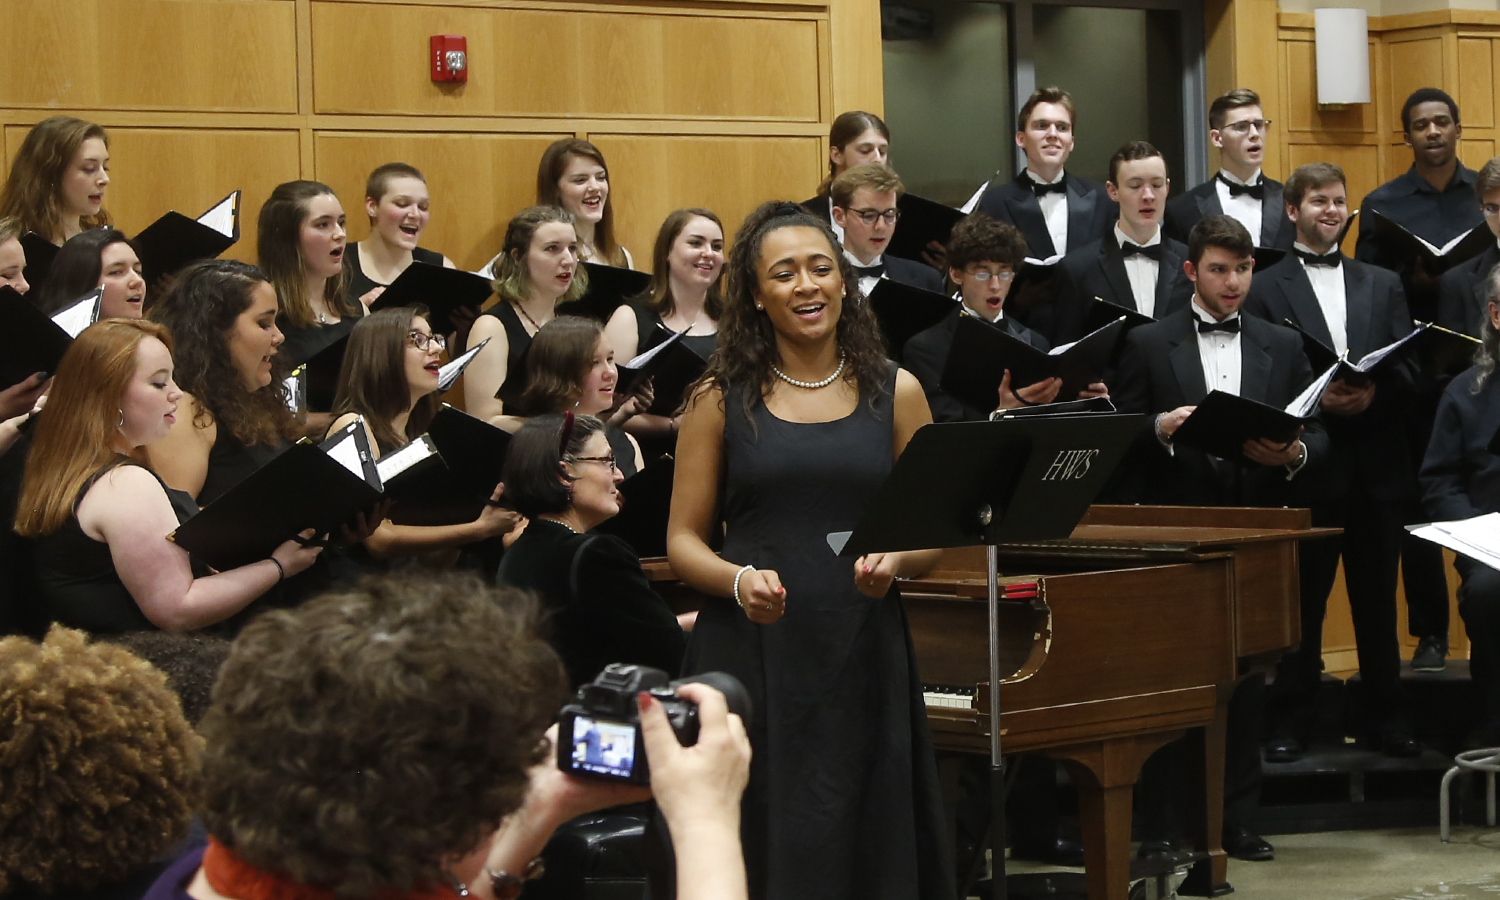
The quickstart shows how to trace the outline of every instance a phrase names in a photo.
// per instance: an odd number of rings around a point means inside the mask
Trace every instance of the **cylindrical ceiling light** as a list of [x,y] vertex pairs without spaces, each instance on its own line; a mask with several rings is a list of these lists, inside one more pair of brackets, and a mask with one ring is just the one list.
[[1318,102],[1320,106],[1371,102],[1368,39],[1368,15],[1365,9],[1343,8],[1315,9],[1315,43]]

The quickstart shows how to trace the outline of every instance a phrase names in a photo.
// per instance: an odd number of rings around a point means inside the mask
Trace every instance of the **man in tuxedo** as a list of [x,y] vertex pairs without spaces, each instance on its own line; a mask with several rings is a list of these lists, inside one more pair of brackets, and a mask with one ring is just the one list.
[[[1369,739],[1391,756],[1413,756],[1421,753],[1403,711],[1395,597],[1403,504],[1415,496],[1416,486],[1407,437],[1407,419],[1415,388],[1414,366],[1402,360],[1377,377],[1334,381],[1319,401],[1331,444],[1330,462],[1305,487],[1315,525],[1344,528],[1342,536],[1303,542],[1301,552],[1302,641],[1299,650],[1281,659],[1270,704],[1272,736],[1266,758],[1289,762],[1301,757],[1322,669],[1321,650],[1323,620],[1340,558],[1344,560],[1345,580],[1353,618]],[[1355,360],[1410,333],[1413,325],[1398,278],[1387,270],[1343,257],[1336,242],[1348,217],[1346,180],[1339,166],[1319,162],[1297,168],[1285,186],[1287,210],[1299,233],[1292,254],[1256,277],[1245,311],[1276,323],[1288,321],[1314,339]]]
[[1011,182],[991,185],[979,199],[977,210],[1022,231],[1030,256],[1043,259],[1062,256],[1070,250],[1105,236],[1118,211],[1101,184],[1065,173],[1065,164],[1074,147],[1074,105],[1070,94],[1056,86],[1037,89],[1020,110],[1015,142],[1024,153],[1028,165]]
[[[1113,395],[1119,410],[1154,415],[1154,426],[1144,433],[1127,464],[1136,471],[1137,501],[1173,505],[1280,506],[1288,502],[1328,453],[1328,436],[1316,421],[1288,440],[1262,438],[1245,441],[1240,459],[1219,459],[1193,447],[1173,445],[1173,436],[1212,389],[1279,407],[1290,404],[1314,377],[1298,335],[1290,329],[1239,314],[1252,280],[1254,243],[1245,227],[1228,215],[1208,215],[1194,225],[1182,269],[1195,290],[1189,304],[1127,334]],[[1223,846],[1235,859],[1271,859],[1275,849],[1248,828],[1258,802],[1260,779],[1259,735],[1264,695],[1264,675],[1255,674],[1242,681],[1231,698],[1227,725]],[[1173,799],[1185,794],[1172,783],[1186,764],[1186,747],[1174,745],[1151,758],[1142,774],[1142,814],[1148,842],[1142,853],[1164,852],[1181,827]]]
[[1107,194],[1119,206],[1119,217],[1108,236],[1068,252],[1059,266],[1054,302],[1033,311],[1029,324],[1057,344],[1076,341],[1113,316],[1096,314],[1097,299],[1159,319],[1188,306],[1194,289],[1183,270],[1188,248],[1163,234],[1161,223],[1170,187],[1166,163],[1159,151],[1147,142],[1135,141],[1120,147],[1110,159]]
[[1295,228],[1285,215],[1282,184],[1266,177],[1261,170],[1270,122],[1264,117],[1259,96],[1252,90],[1241,88],[1230,91],[1212,102],[1209,111],[1209,142],[1220,151],[1221,168],[1213,178],[1176,198],[1167,205],[1165,226],[1168,234],[1178,241],[1185,241],[1194,224],[1205,215],[1229,214],[1245,227],[1257,246],[1289,251],[1295,238]]
[[878,280],[884,278],[924,290],[943,293],[942,278],[931,266],[884,254],[899,219],[898,198],[905,190],[897,174],[885,164],[873,163],[848,168],[834,180],[830,188],[833,222],[842,230],[844,254],[855,268],[863,295],[868,296]]
[[[950,280],[958,286],[961,301],[940,323],[910,338],[903,349],[903,362],[923,386],[935,421],[942,422],[983,420],[994,411],[1056,401],[1062,380],[1053,377],[1034,384],[1012,388],[1009,371],[1002,377],[995,410],[968,406],[941,389],[941,380],[960,317],[975,316],[1039,349],[1046,351],[1052,345],[1041,335],[1005,314],[1004,306],[1014,274],[1026,255],[1026,243],[1016,228],[977,212],[960,221],[954,228],[946,249]],[[1098,382],[1079,394],[1079,398],[1107,395],[1107,387]]]
[[1475,187],[1481,213],[1488,228],[1497,239],[1497,243],[1478,256],[1445,272],[1440,279],[1438,324],[1442,327],[1478,338],[1487,315],[1487,275],[1500,261],[1500,156],[1488,161],[1477,173]]
[[[1374,229],[1377,212],[1439,248],[1484,221],[1475,197],[1476,175],[1456,158],[1462,129],[1457,103],[1445,92],[1435,88],[1421,88],[1407,98],[1401,112],[1405,143],[1413,150],[1413,164],[1407,172],[1372,191],[1362,202],[1355,258],[1396,271],[1401,278],[1412,316],[1419,321],[1435,322],[1441,311],[1440,273],[1427,271],[1419,256],[1385,244]],[[1445,668],[1449,622],[1449,599],[1443,561],[1439,546],[1406,536],[1402,540],[1402,573],[1408,610],[1409,633],[1420,641],[1411,666],[1418,671],[1436,671]],[[1419,373],[1418,396],[1409,425],[1410,455],[1414,465],[1419,464],[1426,447],[1444,382],[1436,373]],[[1407,524],[1426,520],[1420,504],[1413,499],[1402,516]]]

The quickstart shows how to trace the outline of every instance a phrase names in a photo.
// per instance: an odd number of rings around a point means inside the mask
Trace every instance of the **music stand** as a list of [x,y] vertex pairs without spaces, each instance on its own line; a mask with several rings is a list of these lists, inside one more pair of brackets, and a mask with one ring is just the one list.
[[870,553],[985,545],[988,597],[990,761],[994,874],[992,898],[1005,899],[1004,852],[1005,842],[1000,693],[998,545],[1008,543],[1068,538],[1109,479],[1147,419],[1139,414],[1082,413],[1004,418],[994,421],[926,425],[913,435],[895,466],[853,532],[829,534],[828,541],[838,555],[856,557]]

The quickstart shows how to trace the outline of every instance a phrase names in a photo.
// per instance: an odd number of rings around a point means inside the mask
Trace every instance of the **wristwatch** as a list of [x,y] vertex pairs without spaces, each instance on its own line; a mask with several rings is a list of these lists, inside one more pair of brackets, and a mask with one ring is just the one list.
[[525,882],[538,879],[544,875],[545,867],[543,858],[539,856],[532,859],[525,867],[518,877],[502,870],[498,871],[486,868],[485,873],[490,877],[493,894],[498,900],[516,900],[520,895]]

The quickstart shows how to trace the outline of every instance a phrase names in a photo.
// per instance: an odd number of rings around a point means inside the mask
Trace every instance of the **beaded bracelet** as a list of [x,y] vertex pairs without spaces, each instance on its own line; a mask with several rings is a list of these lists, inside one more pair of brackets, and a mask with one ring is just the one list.
[[733,584],[733,596],[737,603],[742,609],[746,608],[742,599],[741,600],[739,589],[742,576],[748,571],[755,571],[755,566],[747,564],[741,567],[736,573]]

